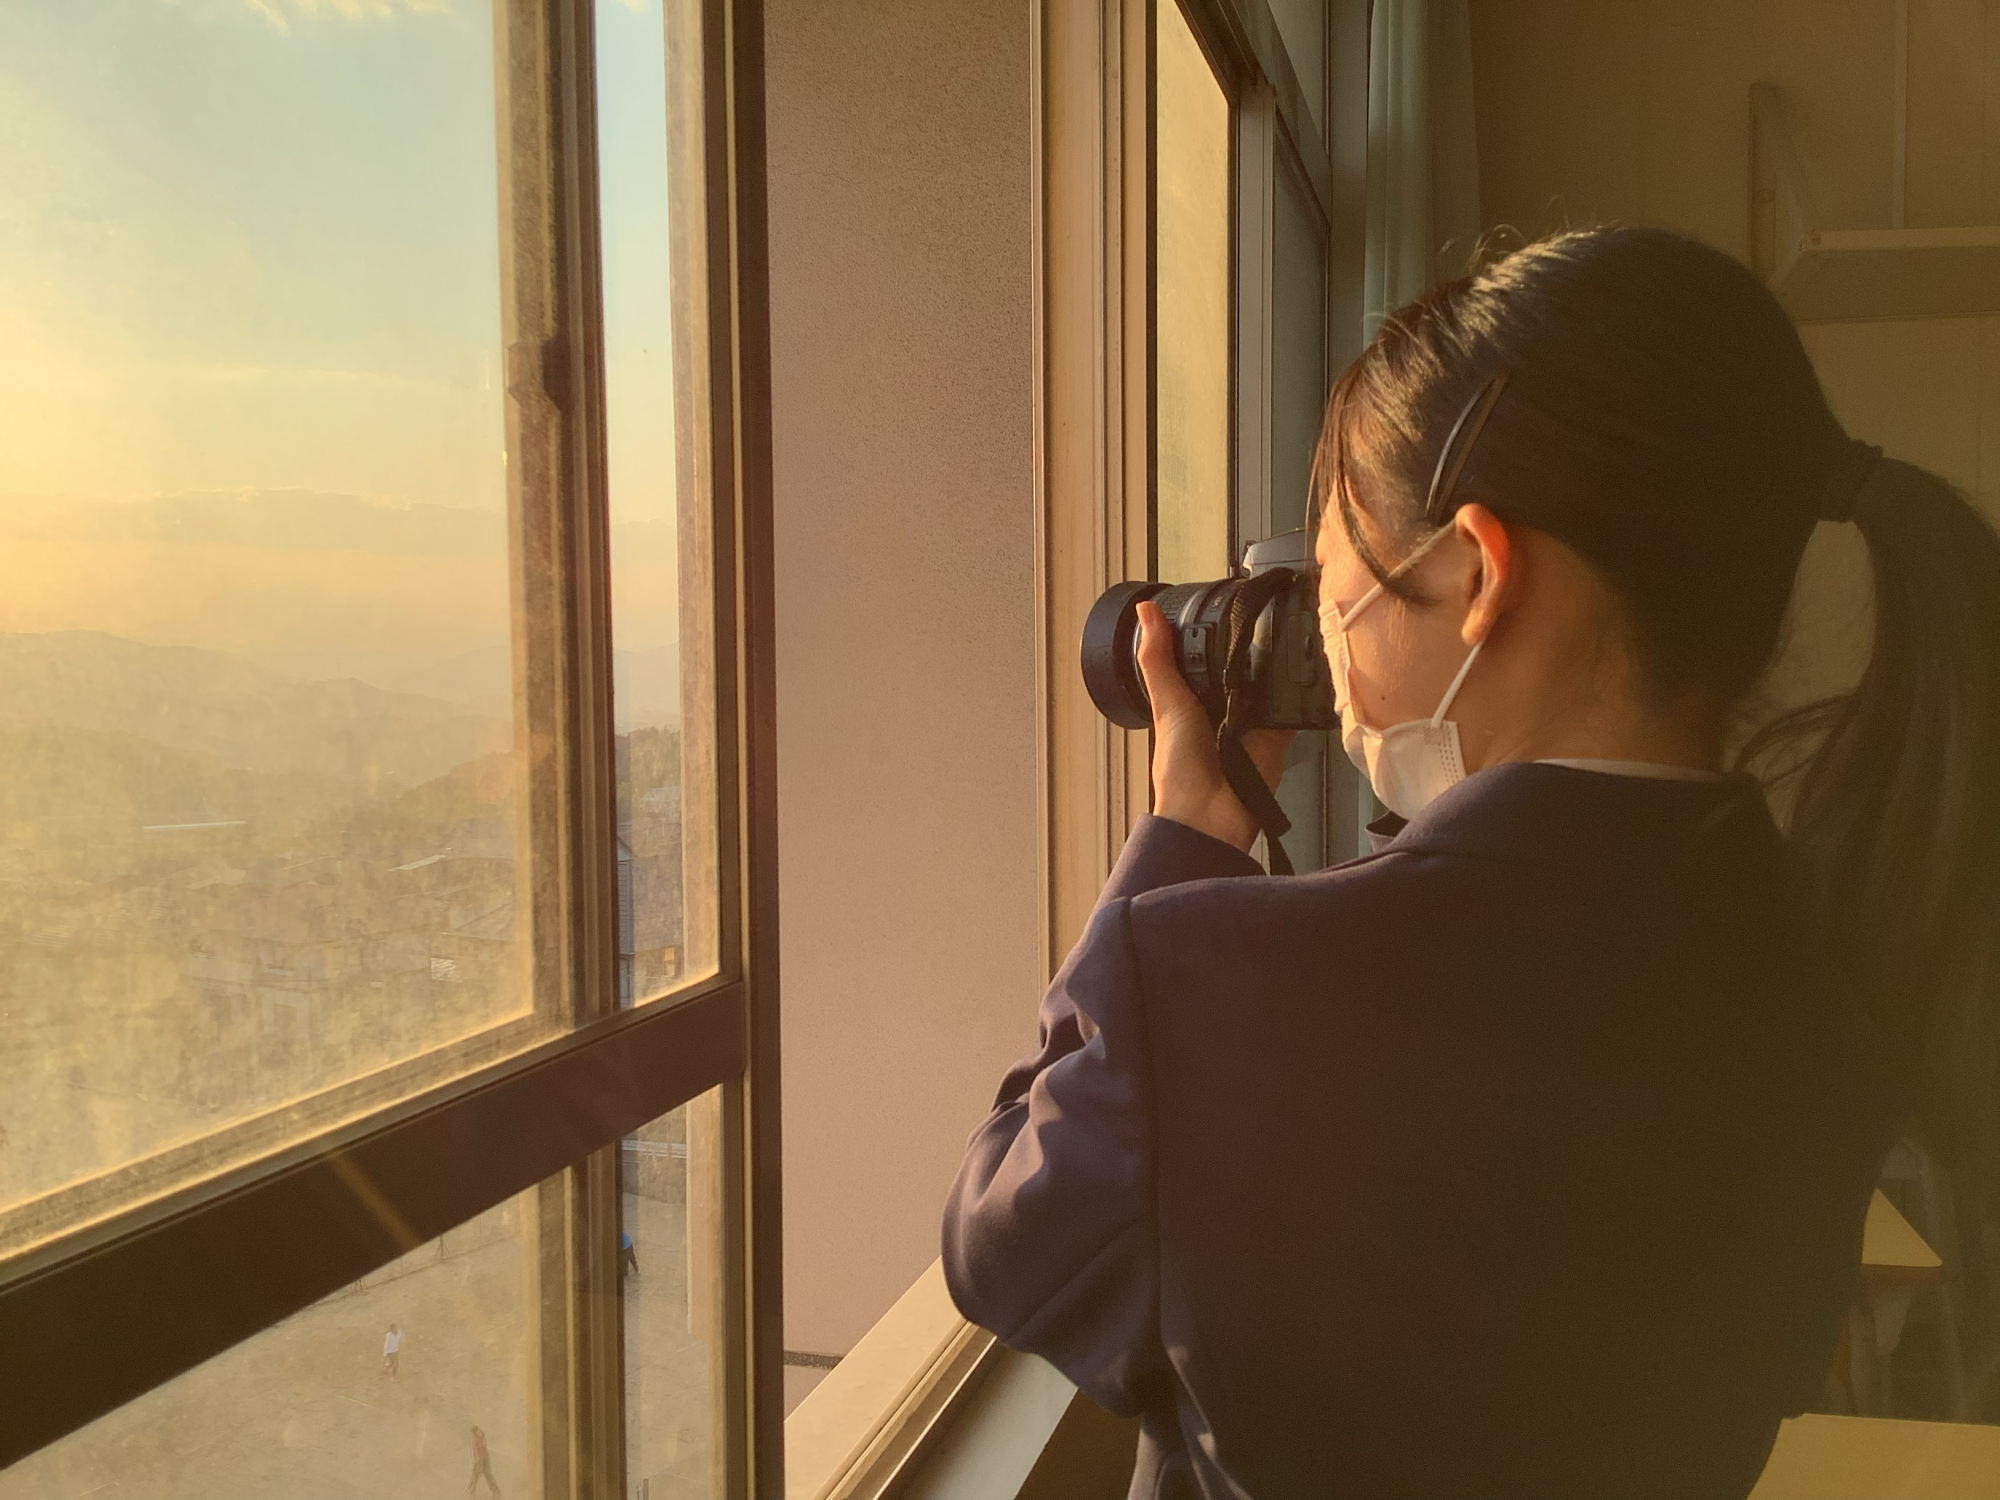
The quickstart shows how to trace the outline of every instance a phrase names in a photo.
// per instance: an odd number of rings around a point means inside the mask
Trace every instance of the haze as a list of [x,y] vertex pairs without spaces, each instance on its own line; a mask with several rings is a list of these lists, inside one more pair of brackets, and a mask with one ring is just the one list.
[[[491,6],[465,0],[80,0],[0,7],[0,304],[0,633],[92,629],[144,642],[227,650],[302,676],[355,676],[389,685],[508,639]],[[605,224],[618,641],[629,650],[656,651],[677,637],[666,268],[637,260],[665,240],[664,104],[657,1],[603,6]]]

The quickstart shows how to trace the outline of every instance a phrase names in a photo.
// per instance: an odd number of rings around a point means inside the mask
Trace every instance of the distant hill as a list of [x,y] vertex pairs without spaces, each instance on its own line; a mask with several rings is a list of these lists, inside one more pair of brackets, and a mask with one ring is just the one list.
[[426,662],[508,634],[509,520],[499,493],[486,505],[458,507],[298,489],[242,489],[127,498],[0,494],[0,632],[93,630],[140,642],[177,642],[253,659],[294,680],[360,679],[382,685]]
[[0,634],[0,729],[45,725],[136,736],[167,748],[211,757],[223,767],[330,778],[365,794],[426,781],[477,757],[510,749],[513,735],[507,718],[417,693],[390,691],[355,680],[298,681],[239,657],[197,648],[150,645],[92,631]]
[[134,834],[144,827],[175,828],[219,822],[259,823],[273,817],[296,824],[339,795],[336,787],[324,779],[230,767],[211,754],[167,747],[128,733],[54,725],[0,727],[0,826],[44,820]]
[[[393,681],[393,688],[446,701],[503,719],[511,714],[512,666],[510,646],[494,645],[447,658]],[[672,644],[643,651],[614,650],[614,717],[620,734],[638,728],[680,723],[678,645]]]

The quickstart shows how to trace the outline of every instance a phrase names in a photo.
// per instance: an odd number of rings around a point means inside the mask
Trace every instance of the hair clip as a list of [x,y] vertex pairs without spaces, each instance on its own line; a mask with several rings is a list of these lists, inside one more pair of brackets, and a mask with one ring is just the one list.
[[[1440,453],[1424,508],[1425,519],[1431,526],[1442,526],[1451,515],[1450,499],[1482,429],[1507,382],[1509,372],[1502,367],[1481,386],[1457,418]],[[1460,448],[1459,441],[1462,431],[1466,439]]]

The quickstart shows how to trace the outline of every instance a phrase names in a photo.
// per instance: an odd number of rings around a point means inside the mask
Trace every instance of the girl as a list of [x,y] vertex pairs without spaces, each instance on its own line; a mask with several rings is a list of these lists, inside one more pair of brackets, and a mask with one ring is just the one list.
[[[1143,1417],[1135,1496],[1743,1497],[1757,1479],[1781,1419],[1818,1398],[1855,1280],[1867,1198],[1894,1134],[1915,1128],[1975,1197],[1994,1189],[2000,1085],[2000,540],[1947,484],[1844,435],[1782,310],[1748,270],[1721,253],[1661,230],[1599,228],[1536,242],[1392,317],[1334,390],[1316,458],[1321,615],[1348,748],[1396,817],[1372,856],[1300,879],[1266,879],[1246,853],[1258,829],[1219,773],[1211,724],[1178,675],[1163,619],[1148,614],[1140,655],[1155,713],[1154,814],[1136,827],[1093,919],[1042,1004],[1040,1050],[1015,1068],[969,1148],[945,1214],[944,1263],[959,1308],[1013,1346],[1045,1355],[1104,1406]],[[1819,521],[1858,526],[1874,566],[1874,654],[1857,692],[1783,721],[1750,743],[1747,762],[1787,780],[1788,830],[1781,834],[1752,775],[1723,772],[1733,717],[1776,650],[1804,545]],[[1284,746],[1269,734],[1249,748],[1274,783]]]

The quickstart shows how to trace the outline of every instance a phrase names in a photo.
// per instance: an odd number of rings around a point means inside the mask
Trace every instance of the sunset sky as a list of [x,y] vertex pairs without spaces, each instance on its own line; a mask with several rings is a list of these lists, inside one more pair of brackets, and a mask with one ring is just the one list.
[[[92,627],[279,659],[345,649],[433,659],[505,638],[506,583],[492,11],[488,0],[7,0],[0,16],[0,338],[0,630]],[[600,0],[599,17],[614,519],[621,541],[618,610],[622,645],[648,649],[675,636],[663,77],[659,0]],[[160,497],[178,497],[179,529],[159,522]],[[426,522],[430,506],[461,513]]]

